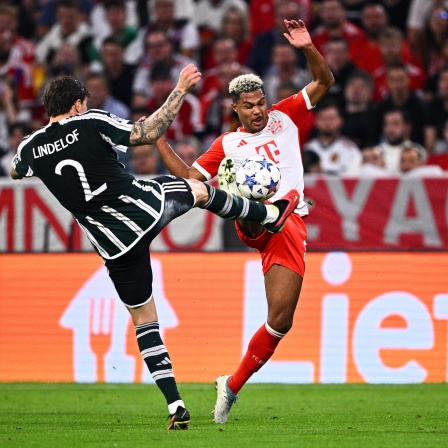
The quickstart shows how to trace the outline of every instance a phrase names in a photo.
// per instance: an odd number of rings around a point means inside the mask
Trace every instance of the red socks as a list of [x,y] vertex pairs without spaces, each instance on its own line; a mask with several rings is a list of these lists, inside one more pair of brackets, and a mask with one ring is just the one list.
[[252,375],[252,374],[256,372],[268,361],[274,352],[278,344],[284,335],[270,328],[268,324],[266,323],[260,327],[250,340],[247,351],[236,371],[232,375],[228,382],[228,386],[231,391],[237,394],[239,391]]

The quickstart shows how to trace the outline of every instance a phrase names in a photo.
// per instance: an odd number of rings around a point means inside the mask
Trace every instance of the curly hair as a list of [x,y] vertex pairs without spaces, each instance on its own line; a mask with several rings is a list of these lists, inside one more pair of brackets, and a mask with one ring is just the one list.
[[68,76],[54,78],[46,87],[43,96],[43,103],[49,117],[55,117],[69,112],[78,99],[83,102],[86,98],[91,97],[86,87],[79,81]]
[[229,92],[232,98],[232,102],[237,102],[240,98],[240,94],[244,92],[252,92],[260,89],[264,93],[263,83],[262,79],[258,76],[254,74],[243,74],[233,79],[229,84]]

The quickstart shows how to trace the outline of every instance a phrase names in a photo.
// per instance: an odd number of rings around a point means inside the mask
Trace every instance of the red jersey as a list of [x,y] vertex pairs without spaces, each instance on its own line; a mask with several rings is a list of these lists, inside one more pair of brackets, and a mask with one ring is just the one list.
[[259,132],[251,133],[240,127],[237,131],[223,134],[214,141],[208,151],[198,158],[193,165],[199,171],[209,180],[217,174],[220,163],[224,157],[231,157],[234,161],[237,168],[247,157],[255,155],[262,155],[276,164],[281,171],[281,179],[279,191],[273,196],[272,201],[279,199],[292,189],[298,190],[301,198],[296,213],[305,216],[308,212],[303,193],[304,188],[302,159],[299,132],[309,111],[313,108],[304,87],[300,92],[273,105],[268,112],[268,119],[266,127]]

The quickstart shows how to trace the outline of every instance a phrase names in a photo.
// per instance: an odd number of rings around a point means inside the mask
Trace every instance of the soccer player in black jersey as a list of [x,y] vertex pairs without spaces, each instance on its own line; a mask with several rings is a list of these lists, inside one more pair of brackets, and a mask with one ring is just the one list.
[[178,391],[167,349],[161,339],[155,302],[152,293],[152,274],[148,245],[170,221],[194,207],[204,208],[226,219],[245,219],[259,222],[274,234],[280,230],[287,217],[296,207],[299,197],[294,189],[281,200],[271,205],[264,205],[214,188],[200,181],[168,175],[145,181],[138,180],[126,172],[118,160],[112,147],[123,150],[129,146],[155,143],[175,118],[186,96],[200,80],[201,76],[194,64],[190,64],[182,70],[177,84],[162,107],[147,118],[134,122],[119,118],[105,111],[92,109],[87,111],[88,91],[82,83],[70,77],[60,77],[50,82],[45,91],[43,101],[49,117],[48,125],[25,137],[18,149],[11,166],[11,178],[16,179],[37,176],[66,209],[71,213],[103,260],[120,298],[131,314],[140,351],[155,381],[167,401],[170,418],[168,429],[187,429],[191,418]]

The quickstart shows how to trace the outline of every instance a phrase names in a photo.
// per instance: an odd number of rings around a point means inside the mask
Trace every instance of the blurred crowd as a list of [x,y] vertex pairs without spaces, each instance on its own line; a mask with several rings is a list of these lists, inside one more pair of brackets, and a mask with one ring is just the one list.
[[[235,130],[240,125],[232,109],[228,88],[229,81],[240,74],[252,72],[262,77],[269,106],[295,93],[310,81],[305,58],[284,39],[284,19],[304,19],[315,45],[324,56],[337,81],[326,97],[309,115],[302,128],[301,141],[305,172],[349,176],[439,176],[448,172],[448,1],[434,0],[251,0],[0,0],[0,176],[7,176],[11,159],[23,137],[46,124],[48,119],[41,101],[42,92],[50,79],[65,75],[76,77],[85,83],[90,93],[89,108],[103,109],[123,118],[135,120],[149,115],[162,105],[174,86],[181,69],[193,61],[204,75],[201,84],[187,98],[166,136],[182,159],[189,165],[223,132]],[[131,148],[118,156],[128,171],[139,176],[165,173],[155,148],[149,145]]]

